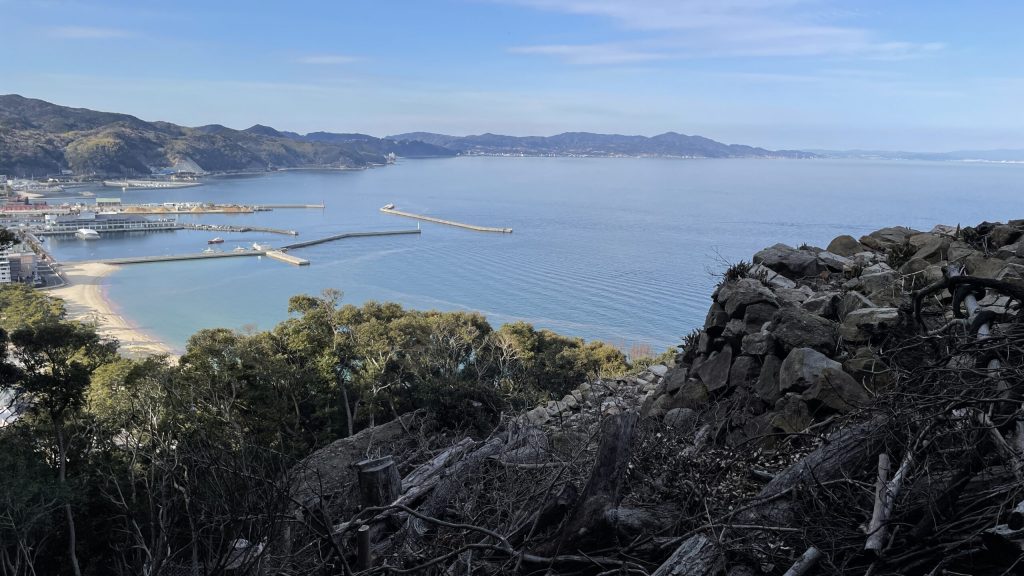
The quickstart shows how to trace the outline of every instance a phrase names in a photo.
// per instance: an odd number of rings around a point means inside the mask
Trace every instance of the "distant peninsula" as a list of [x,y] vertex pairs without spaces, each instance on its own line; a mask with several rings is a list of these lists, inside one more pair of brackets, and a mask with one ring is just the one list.
[[706,138],[669,132],[651,137],[572,132],[551,136],[520,137],[491,134],[460,136],[415,132],[382,138],[356,133],[312,132],[304,135],[257,124],[242,131],[215,124],[191,128],[163,121],[149,122],[130,115],[67,107],[18,95],[4,95],[0,97],[0,174],[21,177],[69,174],[77,178],[139,176],[171,171],[208,172],[260,171],[291,168],[359,168],[384,164],[394,157],[429,158],[465,155],[717,158],[813,158],[813,153],[788,150],[777,151],[737,144],[726,144]]
[[486,133],[481,135],[453,136],[424,132],[413,132],[387,137],[392,139],[421,141],[448,149],[463,155],[638,157],[715,158],[813,158],[816,154],[794,150],[773,150],[736,144],[725,144],[705,137],[668,132],[652,137],[633,135],[603,134],[584,132],[569,132],[551,136],[533,136],[519,137]]

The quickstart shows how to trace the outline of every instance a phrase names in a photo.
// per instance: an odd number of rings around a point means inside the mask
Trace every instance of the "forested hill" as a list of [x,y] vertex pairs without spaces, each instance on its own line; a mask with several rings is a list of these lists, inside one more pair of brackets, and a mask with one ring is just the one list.
[[489,133],[462,137],[424,132],[413,132],[388,137],[394,139],[419,141],[444,147],[462,154],[495,155],[584,156],[632,156],[715,158],[813,158],[815,154],[791,150],[774,151],[761,148],[735,144],[726,144],[700,136],[669,132],[652,137],[580,132],[569,132],[547,137],[539,136],[516,137]]
[[17,95],[0,95],[0,173],[17,176],[50,175],[70,168],[77,176],[145,175],[188,158],[207,171],[261,170],[278,167],[359,167],[385,162],[389,153],[407,157],[452,156],[455,152],[429,144],[359,135],[317,133],[304,136],[258,125],[246,130],[236,130],[218,125],[190,128],[166,122],[149,122],[129,115],[66,107]]

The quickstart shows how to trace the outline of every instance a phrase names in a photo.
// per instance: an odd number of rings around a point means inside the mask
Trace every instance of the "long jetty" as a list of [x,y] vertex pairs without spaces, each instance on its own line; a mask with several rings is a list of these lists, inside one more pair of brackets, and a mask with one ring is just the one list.
[[285,253],[291,250],[349,238],[387,236],[417,234],[422,233],[418,228],[409,230],[379,231],[356,232],[344,233],[302,242],[294,243],[274,249],[221,252],[206,253],[206,252],[171,255],[143,256],[93,260],[84,262],[114,265],[124,265],[163,262],[256,256],[267,256],[281,261],[300,266],[309,265],[310,261],[291,254]]
[[384,231],[358,232],[354,232],[346,233],[300,242],[289,244],[281,247],[280,249],[285,251],[324,243],[349,238],[379,236],[404,235],[421,233],[420,229],[412,229],[408,230]]
[[482,232],[503,233],[513,233],[512,228],[490,227],[481,226],[463,223],[402,211],[392,208],[383,207],[379,211],[389,214],[430,222]]

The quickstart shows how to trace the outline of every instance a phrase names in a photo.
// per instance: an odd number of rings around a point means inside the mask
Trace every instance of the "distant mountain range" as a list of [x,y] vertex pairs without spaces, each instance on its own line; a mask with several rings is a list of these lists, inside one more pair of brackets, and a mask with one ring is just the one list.
[[17,95],[0,96],[0,174],[19,176],[45,176],[69,170],[79,177],[96,176],[147,175],[182,163],[217,172],[303,167],[356,168],[385,163],[390,153],[400,157],[442,157],[458,155],[605,156],[649,156],[703,158],[809,158],[814,154],[796,151],[774,151],[742,145],[728,145],[699,136],[690,136],[671,132],[652,137],[577,133],[568,133],[547,137],[518,137],[489,134],[461,137],[419,132],[381,138],[361,134],[314,132],[303,135],[258,124],[242,131],[215,124],[190,128],[167,122],[148,122],[129,115],[66,107]]
[[965,150],[936,153],[897,151],[867,150],[808,150],[818,156],[826,158],[855,159],[913,160],[940,161],[971,161],[994,162],[1024,162],[1024,150],[1006,149],[997,149],[993,150]]
[[19,176],[59,174],[63,170],[71,170],[78,176],[147,175],[189,160],[207,171],[265,170],[269,168],[315,167],[356,168],[385,163],[390,152],[400,156],[454,156],[452,151],[425,143],[376,138],[364,135],[316,133],[303,136],[257,125],[245,130],[235,130],[217,124],[191,128],[165,122],[147,122],[129,115],[66,107],[17,95],[0,96],[0,174]]
[[420,141],[449,149],[464,155],[586,156],[612,157],[617,156],[640,157],[644,156],[694,158],[813,158],[814,154],[800,151],[786,150],[774,151],[743,145],[725,144],[700,136],[692,136],[670,132],[651,137],[571,132],[548,137],[534,136],[520,137],[491,134],[473,135],[463,137],[423,132],[412,132],[388,137],[395,139]]

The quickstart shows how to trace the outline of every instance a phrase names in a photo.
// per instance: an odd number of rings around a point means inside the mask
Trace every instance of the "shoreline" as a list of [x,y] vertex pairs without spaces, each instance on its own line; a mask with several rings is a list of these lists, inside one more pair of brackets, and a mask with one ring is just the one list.
[[51,295],[62,299],[65,303],[69,319],[87,322],[94,322],[101,337],[118,341],[121,354],[130,358],[137,358],[158,355],[176,356],[175,352],[165,343],[153,337],[137,327],[122,315],[118,313],[114,304],[106,295],[104,289],[104,278],[118,270],[116,266],[99,263],[68,263],[61,268],[67,282],[66,286],[46,291]]

